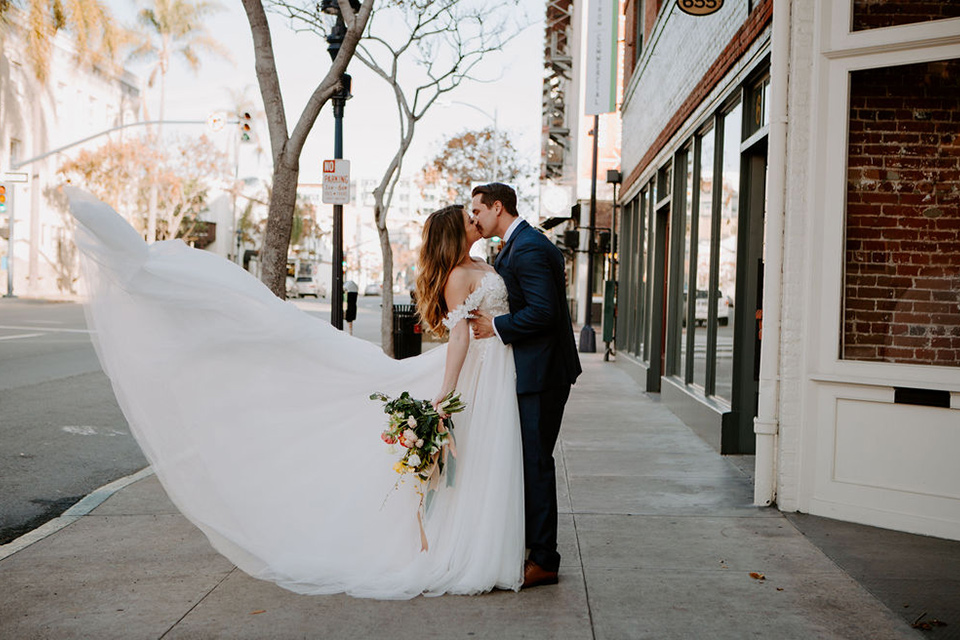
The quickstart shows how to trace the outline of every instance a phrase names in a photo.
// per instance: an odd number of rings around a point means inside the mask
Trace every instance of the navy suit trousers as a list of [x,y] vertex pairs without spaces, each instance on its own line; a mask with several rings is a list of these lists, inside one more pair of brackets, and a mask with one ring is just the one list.
[[556,469],[553,453],[557,441],[565,404],[570,392],[570,384],[538,393],[518,394],[522,438],[525,502],[525,537],[530,559],[548,571],[558,571],[561,557],[557,551],[557,530],[558,526]]

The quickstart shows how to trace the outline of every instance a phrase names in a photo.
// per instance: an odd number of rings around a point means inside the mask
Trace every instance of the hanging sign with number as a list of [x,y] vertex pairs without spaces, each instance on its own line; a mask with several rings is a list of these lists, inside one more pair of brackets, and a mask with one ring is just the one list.
[[677,0],[676,5],[685,13],[696,16],[702,16],[709,15],[719,10],[723,4],[723,0]]

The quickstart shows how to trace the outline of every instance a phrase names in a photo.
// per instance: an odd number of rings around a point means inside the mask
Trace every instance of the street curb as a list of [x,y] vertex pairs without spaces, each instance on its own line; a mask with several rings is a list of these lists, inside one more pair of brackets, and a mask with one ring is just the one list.
[[154,474],[153,468],[148,466],[140,471],[109,483],[97,489],[86,496],[67,510],[60,516],[25,534],[5,545],[0,545],[0,561],[63,529],[89,513],[117,492],[131,484]]

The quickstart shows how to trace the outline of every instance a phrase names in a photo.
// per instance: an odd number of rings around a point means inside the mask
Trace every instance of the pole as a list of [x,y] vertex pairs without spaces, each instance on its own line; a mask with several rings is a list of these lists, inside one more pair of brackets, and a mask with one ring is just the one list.
[[[139,121],[116,126],[44,153],[40,155],[15,163],[11,163],[11,170],[16,170],[28,165],[87,142],[111,133],[132,127],[149,126],[156,124],[185,125],[207,125],[208,121],[192,120],[178,120],[162,121],[158,120],[156,121]],[[232,121],[228,123],[236,123]]]
[[592,324],[593,283],[594,275],[594,235],[596,216],[596,205],[599,123],[599,115],[595,115],[593,129],[592,168],[587,256],[586,319],[585,324],[581,331],[579,349],[580,353],[596,353],[596,336]]
[[235,149],[235,175],[232,198],[232,210],[236,240],[235,263],[242,266],[241,246],[242,238],[242,231],[240,225],[240,221],[237,214],[237,205],[238,193],[240,188],[239,179],[239,152],[242,134],[239,128],[236,132]]
[[15,213],[14,202],[15,186],[10,183],[7,193],[8,227],[7,275],[7,293],[2,297],[7,298],[14,298],[18,297],[14,293],[14,264],[15,260],[14,227],[14,221]]
[[[343,206],[336,203],[333,207],[333,237],[331,311],[331,324],[336,328],[342,331],[344,319],[343,296]],[[334,158],[340,160],[343,156],[343,119],[347,95],[347,91],[340,91],[333,99],[334,108],[335,130]]]

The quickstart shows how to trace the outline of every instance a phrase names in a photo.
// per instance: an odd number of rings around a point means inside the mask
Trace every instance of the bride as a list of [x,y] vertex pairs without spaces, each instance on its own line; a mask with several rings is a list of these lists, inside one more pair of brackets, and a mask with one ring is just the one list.
[[[478,308],[494,315],[508,311],[504,281],[489,267],[469,257],[469,247],[481,236],[461,206],[446,207],[430,215],[425,224],[417,280],[418,312],[432,331],[449,334],[449,343],[415,358],[392,360],[374,345],[345,334],[274,296],[262,283],[235,264],[175,240],[148,245],[112,208],[73,188],[69,191],[89,299],[85,308],[98,354],[132,431],[173,503],[203,532],[217,550],[250,575],[303,594],[339,593],[385,599],[521,588],[524,551],[521,446],[512,352],[497,339],[473,340],[467,325],[469,312]],[[398,484],[392,466],[397,458],[379,438],[386,419],[371,392],[439,399],[456,388],[468,408],[454,417],[458,456],[451,482],[441,483],[423,518],[429,549],[421,553],[417,495],[412,480]]]

